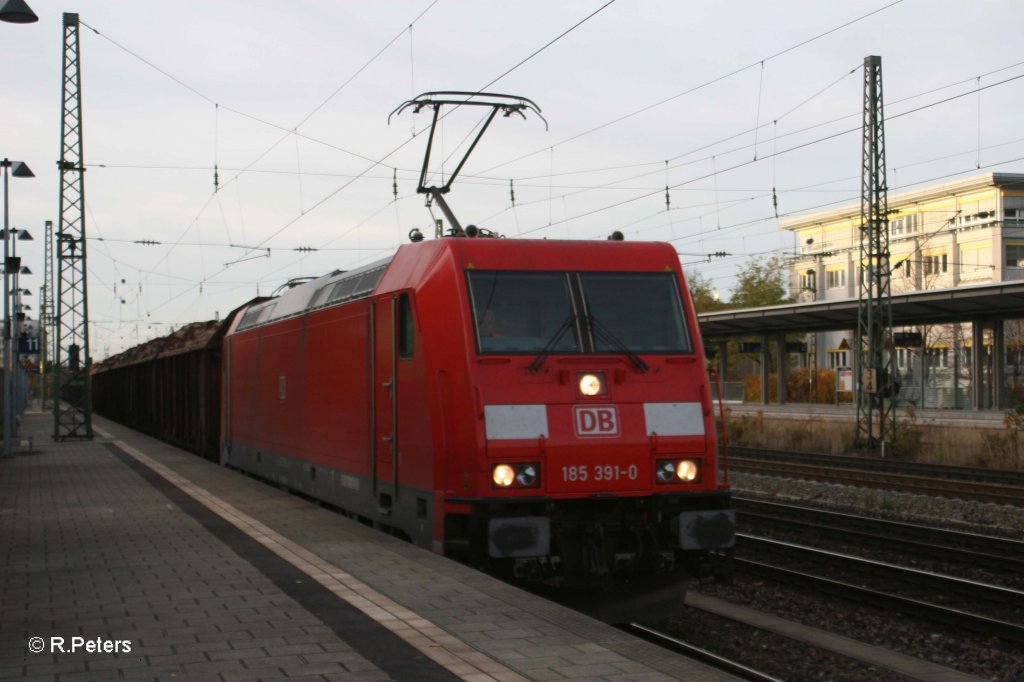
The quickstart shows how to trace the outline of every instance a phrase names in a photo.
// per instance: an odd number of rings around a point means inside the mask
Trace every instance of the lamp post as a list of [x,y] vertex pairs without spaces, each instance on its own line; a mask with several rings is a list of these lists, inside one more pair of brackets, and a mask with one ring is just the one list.
[[14,313],[13,317],[12,344],[12,403],[15,421],[22,415],[26,403],[25,384],[20,358],[20,344],[22,321],[25,317],[24,307],[21,301],[22,294],[29,292],[20,288],[19,277],[22,272],[28,269],[22,267],[16,253],[18,241],[30,241],[34,239],[28,231],[23,229],[11,228],[11,260],[13,264],[13,274],[12,304]]
[[23,0],[0,0],[0,20],[11,23],[33,23],[38,21],[38,17]]
[[[35,177],[27,165],[21,162],[13,162],[5,158],[1,161],[4,172],[4,314],[3,363],[3,389],[4,429],[2,457],[11,456],[12,406],[10,401],[11,393],[10,335],[11,331],[9,311],[9,288],[7,255],[7,240],[6,236],[9,225],[8,200],[8,183],[9,169],[14,168],[13,173],[16,177]],[[0,21],[21,24],[38,22],[38,17],[24,0],[0,0]]]
[[[4,297],[3,376],[3,407],[4,411],[3,446],[3,457],[12,456],[11,438],[14,427],[14,419],[12,383],[13,364],[11,350],[12,327],[10,313],[10,275],[12,267],[16,270],[21,266],[12,262],[14,259],[9,258],[9,175],[13,174],[16,177],[34,177],[33,173],[25,163],[11,160],[5,158],[0,164],[4,172],[4,229],[3,233],[4,247],[4,262],[3,293]],[[8,0],[8,6],[12,0]]]

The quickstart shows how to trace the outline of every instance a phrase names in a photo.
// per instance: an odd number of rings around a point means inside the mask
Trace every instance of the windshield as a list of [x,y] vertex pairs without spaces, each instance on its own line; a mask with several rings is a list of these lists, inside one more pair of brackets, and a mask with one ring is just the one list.
[[[481,353],[535,353],[545,348],[563,330],[566,320],[574,318],[568,273],[545,272],[467,271],[478,347]],[[550,352],[578,352],[579,344],[574,323],[550,348]]]
[[477,347],[481,354],[512,353],[692,353],[693,345],[684,314],[677,278],[672,272],[557,272],[489,271],[468,270],[467,275]]
[[693,352],[684,318],[678,287],[674,273],[593,273],[579,273],[588,313],[593,317],[592,333],[595,352],[620,352],[626,349],[633,352]]

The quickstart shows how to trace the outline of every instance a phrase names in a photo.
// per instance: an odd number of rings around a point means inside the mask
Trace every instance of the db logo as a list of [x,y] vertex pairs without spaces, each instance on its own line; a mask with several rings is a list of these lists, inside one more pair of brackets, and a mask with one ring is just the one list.
[[613,406],[590,407],[576,406],[574,410],[574,416],[575,432],[578,437],[609,437],[619,435],[619,430],[617,408]]

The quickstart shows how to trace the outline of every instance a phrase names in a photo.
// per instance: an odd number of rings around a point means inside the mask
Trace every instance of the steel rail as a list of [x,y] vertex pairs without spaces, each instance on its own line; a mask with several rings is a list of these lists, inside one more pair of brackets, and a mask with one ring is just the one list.
[[783,552],[791,556],[797,555],[812,561],[826,563],[832,566],[848,566],[874,576],[946,592],[951,592],[1001,605],[1024,609],[1024,591],[888,563],[827,550],[786,542],[737,533],[738,546],[744,548],[759,547]]
[[964,481],[971,481],[1024,487],[1024,471],[1007,470],[936,464],[890,459],[883,459],[851,455],[834,455],[821,453],[796,452],[730,445],[730,450],[732,454],[743,458],[793,462],[897,473],[935,478],[947,478]]
[[890,610],[916,614],[929,620],[973,631],[987,636],[992,635],[1014,642],[1024,643],[1024,626],[981,616],[967,612],[854,585],[769,564],[740,558],[735,558],[737,564],[754,573],[803,586],[809,585],[823,592]]
[[1018,506],[1024,506],[1024,488],[972,482],[954,482],[947,479],[937,479],[889,473],[761,460],[740,458],[733,455],[730,459],[731,470],[780,477],[791,477],[850,485],[857,485],[930,495],[936,495]]
[[943,561],[950,561],[1014,573],[1024,572],[1024,541],[919,525],[765,501],[733,497],[733,503],[739,518],[789,527],[827,532],[831,540],[841,537],[869,547],[908,552]]
[[679,639],[637,623],[619,626],[624,631],[668,649],[675,651],[729,673],[753,682],[782,682],[780,679],[709,651],[692,645]]

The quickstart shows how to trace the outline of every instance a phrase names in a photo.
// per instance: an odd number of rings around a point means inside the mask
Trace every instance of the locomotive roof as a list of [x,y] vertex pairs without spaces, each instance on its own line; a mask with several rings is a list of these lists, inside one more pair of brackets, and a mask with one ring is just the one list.
[[389,257],[350,271],[336,271],[289,289],[280,296],[260,304],[252,306],[245,313],[238,326],[239,331],[300,314],[319,308],[370,296],[393,257]]
[[[576,269],[586,264],[603,269],[628,269],[642,262],[649,267],[657,263],[661,269],[664,257],[670,255],[678,263],[674,248],[664,243],[608,241],[465,238],[444,238],[400,246],[396,254],[350,271],[335,271],[291,288],[278,297],[247,308],[235,331],[241,331],[334,305],[368,297],[383,283],[385,289],[402,287],[441,252],[449,252],[466,261],[468,267],[500,267],[508,265],[509,249],[516,249],[519,262],[538,269],[564,269],[570,262]],[[397,258],[410,265],[399,273],[388,273],[389,267]]]

